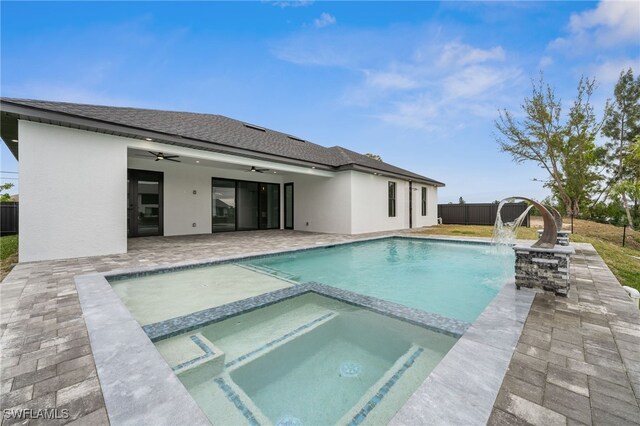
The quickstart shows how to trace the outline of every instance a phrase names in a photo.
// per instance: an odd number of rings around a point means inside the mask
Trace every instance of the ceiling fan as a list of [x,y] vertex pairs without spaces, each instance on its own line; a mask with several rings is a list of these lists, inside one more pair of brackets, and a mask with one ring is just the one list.
[[165,160],[170,161],[176,162],[180,162],[180,160],[176,160],[173,158],[179,158],[179,156],[177,155],[166,155],[161,152],[157,152],[146,151],[148,152],[156,157],[155,161]]
[[269,171],[271,169],[261,168],[257,168],[254,166],[250,166],[252,167],[248,170],[245,170],[245,172],[249,172],[264,173],[265,171]]

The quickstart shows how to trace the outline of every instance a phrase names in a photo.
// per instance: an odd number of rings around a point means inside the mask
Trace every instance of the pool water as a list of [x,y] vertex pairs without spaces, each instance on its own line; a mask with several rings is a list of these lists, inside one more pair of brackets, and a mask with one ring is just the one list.
[[[213,424],[329,425],[334,424],[386,424],[455,343],[457,339],[312,293],[299,296],[158,342],[156,346]],[[197,360],[189,367],[190,360]]]
[[477,244],[466,244],[404,238],[395,238],[308,250],[250,260],[242,263],[259,271],[298,282],[313,281],[464,321],[473,322],[490,302],[508,279],[513,278],[513,251],[498,252],[493,246]]

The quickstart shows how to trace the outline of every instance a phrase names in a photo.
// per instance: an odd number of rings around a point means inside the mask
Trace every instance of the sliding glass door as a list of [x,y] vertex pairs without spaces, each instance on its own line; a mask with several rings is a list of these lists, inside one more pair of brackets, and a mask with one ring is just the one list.
[[280,228],[280,184],[212,178],[212,231],[217,232],[241,230],[276,229]]

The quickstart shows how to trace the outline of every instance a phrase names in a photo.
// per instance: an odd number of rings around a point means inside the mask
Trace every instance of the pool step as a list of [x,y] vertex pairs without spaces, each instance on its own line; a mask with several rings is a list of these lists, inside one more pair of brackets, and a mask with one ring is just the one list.
[[231,371],[251,361],[257,357],[261,356],[285,344],[298,337],[299,337],[332,320],[339,316],[336,312],[330,311],[295,328],[287,333],[272,340],[232,360],[227,361],[224,367],[226,371]]
[[224,368],[225,354],[222,350],[218,348],[200,333],[187,333],[157,343],[156,346],[176,375],[181,375],[197,367],[207,364],[207,369],[212,374],[220,374]]
[[[385,399],[390,400],[389,395],[394,387],[396,388],[401,386],[395,386],[400,382],[403,377],[411,376],[411,368],[423,355],[426,350],[422,347],[417,345],[412,345],[407,352],[396,361],[393,365],[363,396],[340,420],[337,424],[341,424],[351,426],[356,426],[362,424],[374,424],[369,416],[374,409],[379,408],[376,412],[380,411],[380,407]],[[391,415],[387,421],[390,420],[395,411]],[[375,422],[380,422],[379,416],[375,415],[379,418]],[[381,411],[387,411],[384,407]]]
[[293,283],[297,283],[300,278],[300,275],[295,275],[273,268],[265,266],[261,266],[245,264],[235,264],[238,266],[251,270],[255,272],[261,273],[278,278],[284,279]]

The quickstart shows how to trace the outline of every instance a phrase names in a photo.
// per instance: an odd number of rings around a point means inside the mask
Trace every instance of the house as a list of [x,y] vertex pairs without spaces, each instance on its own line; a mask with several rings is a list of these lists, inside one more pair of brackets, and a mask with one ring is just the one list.
[[0,98],[1,138],[19,161],[20,181],[20,261],[31,261],[126,253],[128,237],[165,235],[169,236],[248,230],[277,229],[353,234],[436,225],[437,189],[442,183],[337,146],[327,148],[294,136],[217,115],[5,98]]

